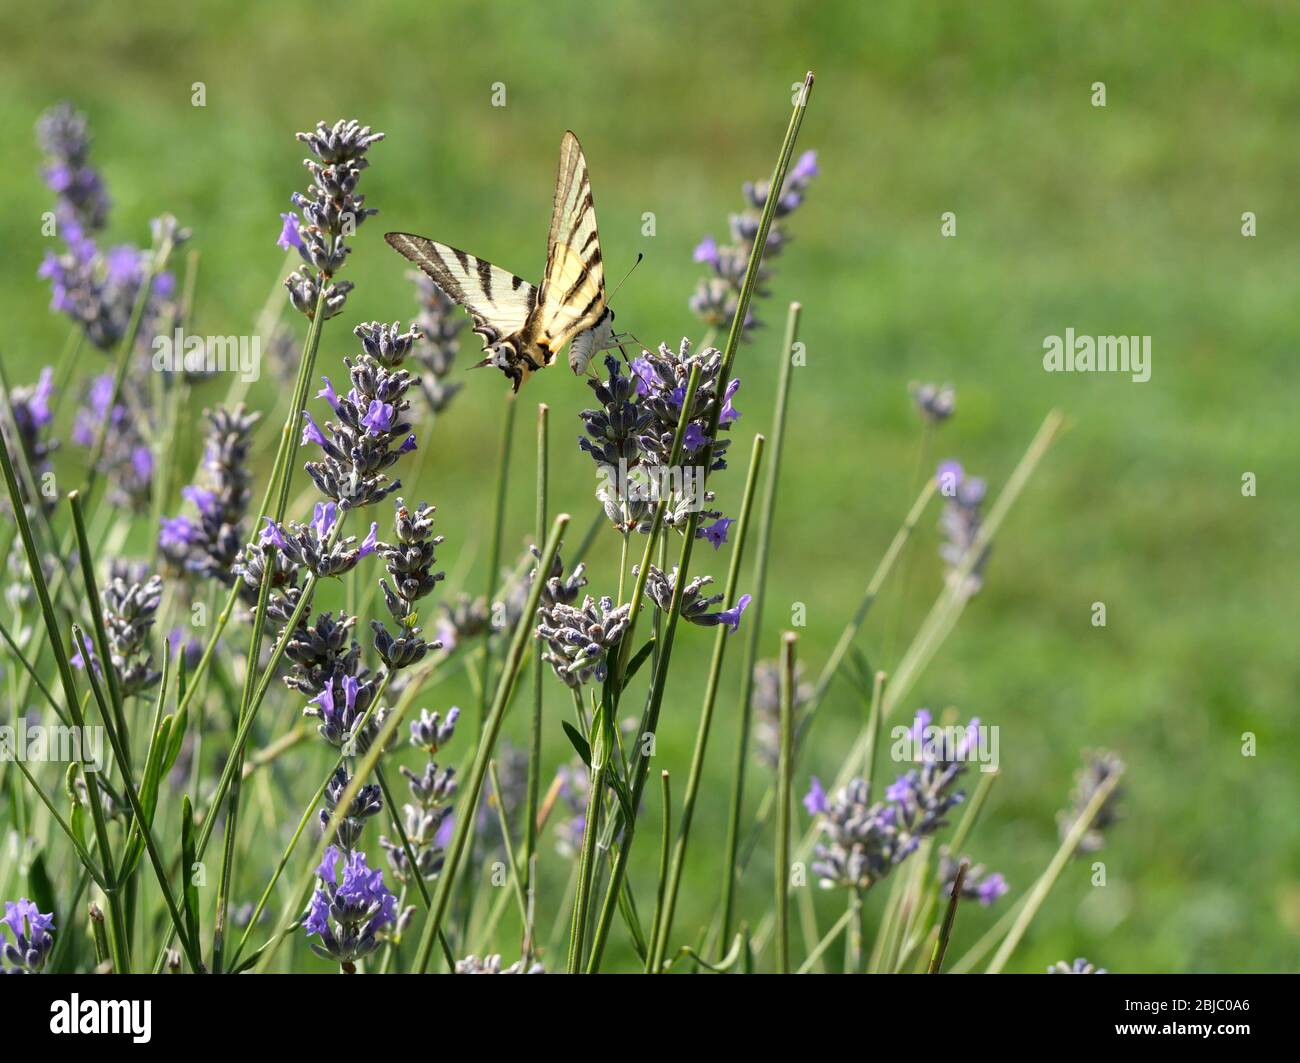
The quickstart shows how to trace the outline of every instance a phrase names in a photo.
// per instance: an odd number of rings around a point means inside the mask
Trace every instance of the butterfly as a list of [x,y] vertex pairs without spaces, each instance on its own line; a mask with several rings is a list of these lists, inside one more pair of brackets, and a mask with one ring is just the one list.
[[487,261],[440,242],[408,233],[390,232],[384,238],[394,249],[417,266],[473,317],[474,331],[483,337],[485,357],[474,368],[491,365],[500,369],[512,382],[515,393],[531,373],[547,366],[570,341],[569,365],[576,374],[582,374],[596,352],[616,346],[606,294],[603,263],[586,160],[577,137],[569,130],[562,139],[544,275],[539,288]]

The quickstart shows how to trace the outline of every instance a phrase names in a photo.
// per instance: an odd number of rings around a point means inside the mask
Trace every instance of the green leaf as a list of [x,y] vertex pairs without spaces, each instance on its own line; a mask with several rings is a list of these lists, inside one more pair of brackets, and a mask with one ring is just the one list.
[[59,914],[55,899],[55,892],[47,870],[43,851],[38,851],[29,865],[27,876],[29,897],[36,904],[39,911],[43,913],[49,912],[56,914],[55,925],[60,925]]
[[655,645],[655,640],[652,636],[633,656],[629,661],[624,672],[620,691],[625,690],[640,668],[649,657]]
[[79,768],[78,763],[71,763],[65,775],[65,794],[69,801],[70,807],[69,825],[83,847],[86,845],[86,810],[76,791],[75,782]]
[[[164,752],[168,747],[173,717],[167,716],[162,719],[150,743],[144,773],[138,793],[146,827],[152,827],[161,777],[164,771]],[[139,823],[133,822],[127,854],[122,867],[122,877],[126,877],[133,873],[145,849],[144,836]]]
[[162,773],[166,774],[175,765],[183,746],[188,723],[189,710],[188,706],[184,706],[171,718],[172,722],[168,735],[168,744],[163,759]]
[[199,899],[198,888],[194,881],[194,868],[197,863],[193,811],[188,795],[183,795],[181,809],[183,910],[187,934],[198,950],[200,938]]
[[590,769],[591,763],[591,753],[589,744],[576,728],[567,721],[562,721],[562,726],[571,743],[586,766]]
[[607,781],[617,798],[627,821],[636,819],[630,795],[622,778],[615,771],[608,774]]

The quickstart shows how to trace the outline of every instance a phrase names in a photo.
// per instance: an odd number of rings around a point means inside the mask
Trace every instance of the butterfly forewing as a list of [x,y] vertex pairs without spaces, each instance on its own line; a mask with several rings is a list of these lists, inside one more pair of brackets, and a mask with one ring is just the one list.
[[597,325],[606,311],[604,272],[594,207],[586,161],[577,138],[572,132],[566,132],[562,142],[549,237],[546,268],[539,294],[534,332],[551,355],[557,352],[574,336]]
[[427,238],[405,233],[387,233],[387,242],[431,278],[453,299],[467,310],[475,320],[475,329],[489,344],[519,333],[536,305],[537,289],[521,278],[482,259],[445,244]]

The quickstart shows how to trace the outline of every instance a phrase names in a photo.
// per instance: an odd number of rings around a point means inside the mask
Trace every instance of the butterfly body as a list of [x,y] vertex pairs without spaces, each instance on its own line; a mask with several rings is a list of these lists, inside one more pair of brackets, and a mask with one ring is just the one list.
[[405,233],[386,233],[388,243],[422,270],[473,316],[475,332],[483,338],[485,358],[478,364],[496,366],[511,380],[515,392],[531,373],[549,365],[566,344],[572,342],[570,366],[580,374],[596,351],[613,345],[612,316],[606,301],[603,265],[586,162],[576,135],[567,131],[562,142],[544,275],[539,287],[485,260],[428,238]]

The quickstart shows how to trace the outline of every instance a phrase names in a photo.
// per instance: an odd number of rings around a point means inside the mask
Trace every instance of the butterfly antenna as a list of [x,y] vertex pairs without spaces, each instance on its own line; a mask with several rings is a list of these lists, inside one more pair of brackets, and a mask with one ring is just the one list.
[[644,258],[644,253],[638,253],[636,260],[615,288],[606,301],[611,302],[624,283],[631,275]]

